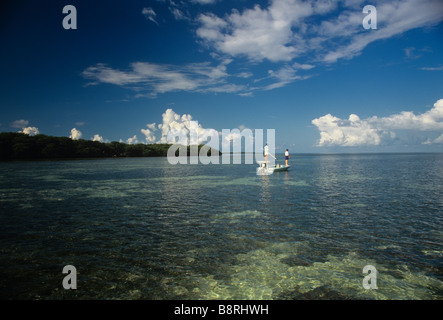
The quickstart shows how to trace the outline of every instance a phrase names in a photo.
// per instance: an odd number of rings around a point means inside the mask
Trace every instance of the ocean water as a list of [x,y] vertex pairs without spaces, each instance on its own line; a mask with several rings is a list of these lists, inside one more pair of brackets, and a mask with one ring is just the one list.
[[[0,162],[0,299],[7,299],[300,299],[443,299],[443,154],[359,154],[355,155],[297,155],[291,158],[292,170],[267,176],[256,176],[256,165],[170,165],[165,158],[136,158],[64,161]],[[77,271],[77,290],[65,290],[62,285],[65,265],[74,265]],[[362,283],[366,275],[362,270],[367,264],[377,268],[376,289],[364,289]]]

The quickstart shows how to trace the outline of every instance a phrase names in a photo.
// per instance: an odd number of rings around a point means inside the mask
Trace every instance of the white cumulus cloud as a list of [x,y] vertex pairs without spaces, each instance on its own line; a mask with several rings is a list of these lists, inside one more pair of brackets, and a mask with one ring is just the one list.
[[71,133],[69,137],[73,140],[77,140],[81,138],[82,136],[82,135],[81,131],[77,130],[76,128],[72,128],[71,131]]
[[351,114],[347,120],[343,120],[334,116],[329,114],[311,121],[317,127],[320,132],[320,139],[318,143],[319,146],[332,145],[348,146],[369,145],[376,145],[380,144],[381,138],[381,132],[375,128],[374,128],[366,121],[361,121],[357,115]]
[[14,128],[21,128],[22,130],[17,132],[26,134],[32,136],[39,134],[39,131],[37,127],[28,126],[29,122],[28,120],[20,119],[21,120],[16,120],[11,123],[10,126]]
[[290,61],[303,51],[299,48],[305,46],[304,41],[295,30],[301,28],[303,19],[313,14],[314,9],[310,3],[296,0],[273,0],[266,9],[257,4],[253,8],[245,9],[241,12],[237,10],[232,10],[231,14],[221,18],[211,13],[207,14],[201,14],[198,19],[200,26],[197,30],[197,36],[220,52],[234,56],[245,56],[254,61],[259,61],[266,59],[274,62],[281,61]]
[[[320,134],[320,138],[318,142],[318,146],[350,146],[379,145],[383,139],[391,139],[397,136],[394,130],[430,131],[443,132],[443,99],[439,99],[431,109],[421,114],[416,114],[410,111],[405,111],[385,117],[380,117],[374,116],[367,119],[360,119],[358,115],[351,114],[348,119],[341,119],[330,114],[312,120],[312,124],[316,126]],[[430,138],[423,144],[438,143],[443,142],[443,134],[431,142]]]
[[[214,129],[206,129],[202,127],[200,123],[197,123],[190,114],[186,114],[180,115],[169,108],[162,114],[162,123],[158,126],[161,131],[161,137],[158,143],[176,143],[190,145],[206,143],[211,146],[218,146],[218,132]],[[171,140],[171,137],[177,135],[178,140]],[[184,137],[184,139],[179,139],[179,136]]]
[[26,127],[21,129],[23,130],[18,132],[20,132],[31,136],[33,136],[39,134],[39,132],[38,128],[34,127]]
[[[144,143],[148,144],[155,143],[177,143],[186,145],[195,144],[201,144],[206,143],[211,146],[211,141],[215,142],[212,138],[218,138],[218,131],[211,129],[205,129],[189,114],[184,114],[180,115],[170,108],[168,108],[162,115],[162,122],[158,124],[156,123],[148,123],[145,128],[140,129],[140,132],[144,135],[144,140],[139,140],[136,134],[126,140],[126,144],[133,144]],[[218,139],[214,146],[218,146]]]
[[134,135],[134,136],[127,139],[126,142],[128,144],[137,144],[139,143],[138,139],[136,135]]
[[157,130],[156,125],[156,123],[150,123],[152,124],[147,124],[147,128],[145,129],[141,129],[141,131],[145,136],[146,143],[153,143],[156,141],[156,137],[154,132]]
[[103,137],[98,134],[96,134],[90,139],[93,141],[104,142],[104,141]]

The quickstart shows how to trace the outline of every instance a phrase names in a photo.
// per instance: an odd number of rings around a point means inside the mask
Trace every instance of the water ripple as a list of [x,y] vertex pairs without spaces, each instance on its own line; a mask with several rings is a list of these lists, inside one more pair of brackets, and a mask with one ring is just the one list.
[[[267,176],[255,176],[255,165],[205,165],[172,166],[164,158],[6,163],[0,165],[0,240],[2,280],[0,287],[0,297],[6,299],[295,299],[443,299],[442,245],[443,239],[443,156],[438,154],[399,155],[304,155],[295,157],[292,170]],[[79,271],[79,289],[74,292],[61,289],[61,269],[68,264],[74,264]],[[368,264],[376,266],[379,275],[378,290],[364,290],[362,268]]]

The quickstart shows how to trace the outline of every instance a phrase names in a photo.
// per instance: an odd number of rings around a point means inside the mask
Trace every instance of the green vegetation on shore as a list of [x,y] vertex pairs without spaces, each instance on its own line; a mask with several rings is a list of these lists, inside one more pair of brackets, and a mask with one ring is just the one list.
[[[128,144],[120,142],[113,142],[105,143],[82,139],[76,140],[66,137],[58,137],[39,134],[40,135],[31,136],[26,134],[13,132],[4,132],[0,134],[0,160],[25,160],[48,159],[65,159],[88,158],[127,157],[166,157],[171,144]],[[209,149],[208,156],[213,152],[218,155],[218,151],[213,149]],[[199,150],[205,145],[199,145]],[[188,146],[188,155],[190,149]]]

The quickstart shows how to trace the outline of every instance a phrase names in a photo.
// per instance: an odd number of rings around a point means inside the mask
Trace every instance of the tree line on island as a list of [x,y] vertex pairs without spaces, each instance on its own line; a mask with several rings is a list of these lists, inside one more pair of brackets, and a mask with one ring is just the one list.
[[[68,159],[91,158],[130,157],[166,157],[168,150],[172,144],[128,144],[120,142],[102,142],[80,139],[76,140],[66,137],[59,137],[40,134],[33,136],[22,133],[12,132],[4,132],[0,134],[0,160],[25,160],[48,159]],[[218,150],[208,148],[208,156],[214,154],[220,155]],[[205,145],[198,145],[198,151]],[[190,147],[188,146],[188,156],[190,153]],[[179,154],[177,149],[176,155]]]

